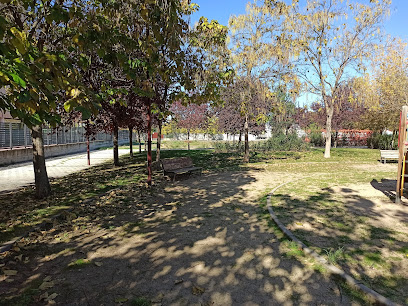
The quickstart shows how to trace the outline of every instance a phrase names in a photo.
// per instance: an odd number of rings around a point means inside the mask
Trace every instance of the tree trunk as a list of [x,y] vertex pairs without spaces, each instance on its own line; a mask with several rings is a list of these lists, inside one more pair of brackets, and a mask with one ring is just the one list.
[[338,142],[338,132],[339,131],[335,130],[334,142],[333,147],[336,148],[337,148]]
[[114,122],[113,139],[113,148],[114,164],[115,166],[119,166],[119,160],[118,143],[118,138],[119,130],[118,126],[116,122]]
[[188,146],[188,150],[190,150],[190,130],[188,130],[187,133],[187,138]]
[[130,153],[130,157],[133,157],[133,128],[130,126],[128,127],[129,131],[129,141]]
[[148,186],[152,186],[152,150],[151,131],[151,126],[152,122],[151,113],[150,103],[149,103],[147,111],[147,165],[148,177],[147,182]]
[[158,129],[157,142],[156,159],[157,162],[160,161],[161,144],[162,125],[162,121],[160,119],[158,122]]
[[43,136],[42,131],[42,125],[32,126],[31,131],[33,150],[33,163],[35,178],[35,193],[37,198],[42,199],[50,195],[51,189],[47,173],[45,161],[44,148]]
[[242,139],[242,132],[240,129],[239,134],[238,147],[241,145]]
[[245,118],[244,128],[245,140],[245,146],[244,157],[243,161],[247,163],[249,162],[249,128],[248,115],[246,115]]
[[327,103],[326,108],[326,113],[327,117],[326,122],[326,126],[325,145],[325,149],[324,158],[330,158],[331,142],[331,130],[332,120],[334,109],[333,105],[329,105],[329,103]]
[[140,154],[142,152],[142,148],[141,141],[140,131],[139,130],[137,131],[138,137],[139,151]]

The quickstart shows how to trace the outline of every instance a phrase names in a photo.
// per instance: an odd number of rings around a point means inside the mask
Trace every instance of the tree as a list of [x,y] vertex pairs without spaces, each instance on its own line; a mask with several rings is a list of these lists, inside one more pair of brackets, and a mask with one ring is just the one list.
[[[245,145],[244,162],[249,162],[249,122],[252,115],[250,104],[256,101],[267,100],[267,90],[256,91],[262,87],[259,83],[261,79],[265,84],[271,85],[282,78],[282,76],[289,73],[287,62],[288,49],[283,42],[276,40],[276,34],[280,28],[281,24],[278,17],[281,15],[280,9],[266,4],[262,6],[258,4],[259,0],[247,4],[246,15],[232,16],[229,21],[231,31],[232,55],[233,62],[240,79],[237,83],[241,87],[239,95],[234,97],[235,103],[240,105],[240,111],[245,121],[244,125]],[[261,93],[266,95],[261,97]]]
[[370,73],[366,73],[363,77],[356,79],[353,84],[356,92],[356,98],[359,102],[364,104],[368,109],[364,117],[364,126],[380,132],[386,129],[397,131],[399,126],[399,115],[403,106],[408,104],[408,51],[406,43],[398,39],[393,39],[388,41],[384,48],[380,48],[374,51]]
[[[338,90],[338,95],[337,102],[334,107],[332,122],[332,130],[334,130],[334,142],[333,147],[337,147],[338,135],[338,131],[341,129],[355,129],[363,127],[363,119],[366,112],[366,108],[362,103],[357,101],[355,92],[353,89],[353,81],[343,84]],[[324,105],[315,102],[311,106],[310,121],[315,123],[319,126],[324,127],[326,122],[326,111]]]
[[67,60],[67,55],[61,46],[63,42],[73,48],[71,37],[75,27],[73,20],[82,14],[82,6],[68,1],[48,2],[42,2],[22,0],[18,1],[2,1],[0,8],[0,38],[2,42],[0,46],[0,88],[7,88],[6,94],[0,94],[0,109],[10,111],[12,116],[21,120],[30,128],[33,141],[33,162],[35,177],[36,195],[39,199],[49,195],[51,191],[45,164],[44,147],[42,136],[42,124],[47,123],[55,125],[61,120],[57,110],[62,107],[61,103],[69,104],[75,102],[78,110],[93,109],[93,105],[82,99],[84,90],[77,81],[73,63]]
[[171,105],[170,111],[173,117],[177,124],[177,128],[186,129],[187,132],[188,150],[190,150],[190,134],[192,130],[197,129],[201,129],[205,126],[207,119],[207,110],[208,106],[205,104],[200,105],[192,103],[184,106],[181,102],[177,101]]
[[382,35],[380,29],[383,21],[389,10],[390,1],[372,1],[368,4],[350,3],[340,0],[331,0],[327,1],[308,1],[303,11],[299,7],[298,1],[294,1],[293,5],[286,6],[285,13],[285,28],[287,32],[282,33],[281,37],[292,41],[294,53],[296,73],[307,86],[308,90],[319,96],[326,111],[326,132],[325,139],[326,143],[324,157],[330,158],[332,121],[335,107],[339,102],[339,90],[352,71],[364,72],[371,53],[377,48]]

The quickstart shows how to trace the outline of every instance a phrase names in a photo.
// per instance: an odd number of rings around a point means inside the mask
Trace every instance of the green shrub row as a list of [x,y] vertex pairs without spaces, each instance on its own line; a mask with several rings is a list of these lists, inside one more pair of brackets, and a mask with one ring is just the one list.
[[375,149],[395,150],[398,149],[398,136],[397,134],[389,135],[385,135],[378,133],[373,133],[371,137],[367,139],[367,144],[368,148]]
[[[266,141],[254,141],[250,142],[250,150],[259,152],[276,151],[305,151],[310,148],[310,144],[306,142],[303,138],[299,138],[296,134],[292,133],[286,135],[282,133],[274,135]],[[244,141],[240,142],[216,142],[213,144],[214,148],[217,152],[244,152]]]

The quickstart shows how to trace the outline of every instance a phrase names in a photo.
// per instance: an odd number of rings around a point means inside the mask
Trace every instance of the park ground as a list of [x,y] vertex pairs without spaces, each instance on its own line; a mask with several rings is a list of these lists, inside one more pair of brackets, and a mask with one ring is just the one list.
[[53,196],[43,201],[34,200],[32,187],[27,187],[0,195],[0,241],[4,242],[38,225],[43,224],[15,245],[12,250],[0,255],[0,305],[40,305],[50,303],[69,305],[270,305],[355,305],[369,303],[362,295],[329,276],[325,268],[306,256],[274,226],[266,209],[266,196],[275,187],[285,183],[272,197],[272,205],[277,215],[303,242],[371,288],[400,304],[408,304],[408,202],[404,197],[401,206],[393,203],[396,169],[396,163],[384,165],[378,162],[380,151],[363,149],[333,149],[331,159],[325,160],[321,149],[313,149],[307,152],[274,152],[253,154],[250,164],[243,164],[238,153],[218,153],[211,150],[171,150],[162,152],[163,157],[190,156],[196,165],[204,168],[202,175],[171,182],[156,170],[152,189],[145,185],[145,154],[121,158],[122,167],[115,167],[109,163],[53,180]]

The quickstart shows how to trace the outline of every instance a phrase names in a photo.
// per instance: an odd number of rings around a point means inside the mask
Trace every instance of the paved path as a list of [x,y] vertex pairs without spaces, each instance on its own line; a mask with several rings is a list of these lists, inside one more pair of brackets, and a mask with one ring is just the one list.
[[[47,171],[50,178],[61,177],[102,163],[109,160],[113,159],[113,154],[112,149],[104,149],[104,150],[91,151],[91,166],[87,166],[87,153],[82,153],[53,158],[49,158],[46,162]],[[5,167],[0,167],[0,192],[9,191],[34,183],[34,174],[32,162],[27,163],[12,165]],[[129,149],[119,149],[119,155],[123,155],[129,153]]]

